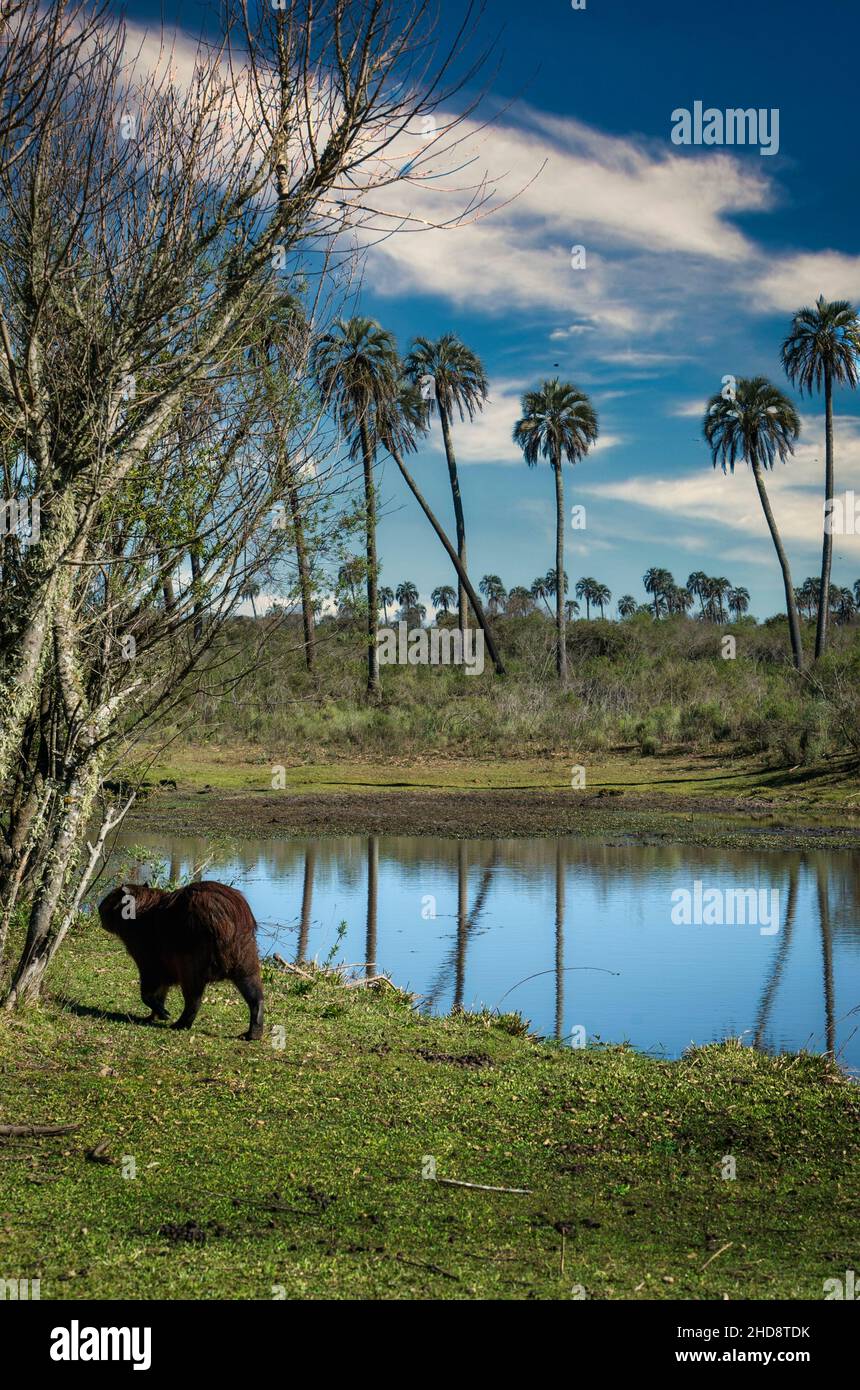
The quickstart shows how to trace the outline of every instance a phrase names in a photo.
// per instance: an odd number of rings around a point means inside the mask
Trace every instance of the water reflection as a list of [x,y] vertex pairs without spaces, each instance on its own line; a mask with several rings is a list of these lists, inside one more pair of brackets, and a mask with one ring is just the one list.
[[[856,855],[816,850],[803,854],[775,854],[625,842],[601,844],[573,839],[474,841],[374,836],[244,842],[230,856],[207,866],[206,875],[234,882],[246,892],[261,926],[261,945],[301,962],[329,955],[343,920],[348,926],[337,958],[354,963],[370,977],[381,971],[422,996],[422,1007],[433,1010],[502,1006],[520,1010],[539,1031],[563,1040],[579,1024],[588,1035],[677,1055],[688,1045],[736,1035],[765,1050],[808,1049],[830,1052],[852,1068],[860,1068],[860,868]],[[771,936],[752,925],[675,925],[669,912],[672,892],[698,882],[728,890],[780,892],[779,930]],[[186,874],[207,855],[204,840],[133,836],[169,864],[172,877]]]

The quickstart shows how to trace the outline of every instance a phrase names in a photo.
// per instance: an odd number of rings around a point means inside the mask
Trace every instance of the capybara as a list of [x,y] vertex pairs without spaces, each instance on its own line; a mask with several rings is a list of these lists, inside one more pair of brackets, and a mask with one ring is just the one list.
[[137,884],[123,885],[111,891],[98,906],[103,927],[119,937],[140,971],[140,996],[151,1012],[150,1021],[169,1018],[164,1005],[169,987],[177,984],[183,993],[184,1009],[172,1027],[179,1029],[190,1028],[198,1011],[206,984],[231,979],[249,1006],[250,1020],[246,1040],[260,1040],[263,1029],[263,994],[256,938],[256,923],[246,899],[237,890],[215,881],[200,881],[171,892]]

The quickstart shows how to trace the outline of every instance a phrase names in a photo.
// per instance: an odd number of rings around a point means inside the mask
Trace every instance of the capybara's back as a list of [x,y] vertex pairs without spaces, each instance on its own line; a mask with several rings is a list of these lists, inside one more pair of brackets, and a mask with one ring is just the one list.
[[205,985],[226,978],[234,983],[250,1007],[250,1025],[246,1037],[256,1039],[262,1036],[263,1003],[255,920],[246,899],[235,888],[213,881],[202,881],[171,892],[142,885],[124,885],[110,892],[98,907],[104,928],[119,936],[140,970],[141,996],[155,1017],[167,1018],[164,1003],[168,988],[176,983],[182,990],[186,1008],[173,1027],[190,1027],[199,1008]]

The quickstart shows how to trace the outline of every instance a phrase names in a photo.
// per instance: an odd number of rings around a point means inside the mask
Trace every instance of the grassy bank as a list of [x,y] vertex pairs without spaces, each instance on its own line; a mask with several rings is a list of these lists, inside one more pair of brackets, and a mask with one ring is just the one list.
[[[385,666],[380,701],[367,700],[364,638],[359,625],[328,619],[319,628],[315,671],[306,671],[296,624],[285,619],[235,620],[217,641],[198,685],[176,727],[199,744],[252,749],[274,762],[389,759],[436,764],[449,758],[549,758],[602,762],[617,749],[645,758],[671,752],[756,758],[775,768],[808,765],[835,757],[860,759],[860,716],[855,693],[860,682],[860,626],[835,627],[828,657],[800,678],[788,662],[785,623],[757,626],[753,619],[720,626],[679,617],[656,623],[645,614],[623,623],[576,621],[568,630],[569,681],[563,689],[555,677],[553,626],[538,613],[523,619],[499,618],[495,624],[509,674],[498,680],[488,667],[482,675],[467,676],[461,668]],[[724,659],[726,637],[735,638],[735,657]]]
[[[55,1138],[0,1139],[0,1267],[7,1277],[40,1277],[42,1298],[272,1298],[273,1288],[289,1297],[398,1298],[572,1298],[580,1286],[588,1298],[821,1298],[823,1281],[858,1265],[857,1210],[860,1199],[860,1094],[821,1058],[768,1058],[733,1044],[703,1048],[672,1064],[620,1048],[573,1051],[524,1037],[515,1017],[424,1020],[394,990],[351,989],[319,974],[310,980],[267,970],[267,1028],[283,1026],[284,1046],[242,1044],[243,1004],[227,985],[211,989],[192,1034],[142,1026],[132,967],[117,943],[89,924],[77,932],[50,977],[50,998],[40,1011],[0,1020],[0,1123],[77,1123],[75,1132]],[[435,1158],[437,1177],[532,1191],[525,1194],[479,1191],[421,1179],[424,1156]],[[720,1176],[726,1154],[737,1162],[734,1181]],[[136,1164],[136,1178],[122,1177],[128,1157]]]

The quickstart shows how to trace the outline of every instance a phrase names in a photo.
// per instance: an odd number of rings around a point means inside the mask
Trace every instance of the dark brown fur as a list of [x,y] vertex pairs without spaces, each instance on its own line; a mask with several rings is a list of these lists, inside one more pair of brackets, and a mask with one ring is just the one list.
[[169,1018],[164,1006],[168,988],[177,984],[183,993],[184,1009],[173,1028],[190,1028],[198,1011],[206,984],[231,979],[250,1008],[250,1024],[245,1039],[258,1041],[263,1035],[263,994],[256,938],[256,922],[244,897],[235,889],[214,881],[203,881],[169,892],[144,885],[123,885],[110,892],[98,906],[103,927],[120,938],[139,970],[141,999],[152,1012],[150,1020]]

